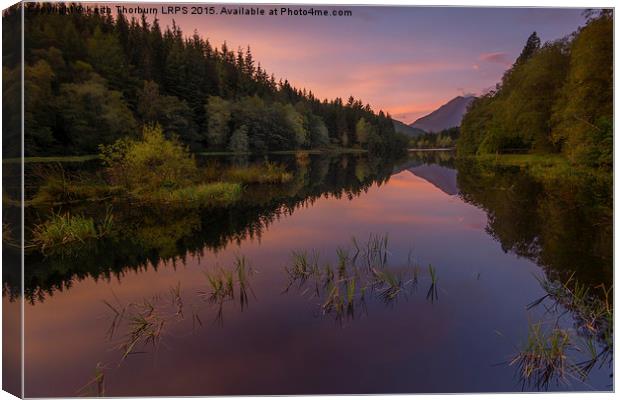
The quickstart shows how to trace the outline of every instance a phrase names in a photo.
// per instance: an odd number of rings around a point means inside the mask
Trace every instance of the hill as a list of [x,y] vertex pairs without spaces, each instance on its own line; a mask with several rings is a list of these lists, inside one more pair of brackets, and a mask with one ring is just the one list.
[[410,137],[417,137],[426,133],[424,130],[410,126],[402,122],[397,120],[393,120],[394,129],[398,133],[404,134]]
[[417,128],[429,132],[439,132],[446,129],[460,126],[461,121],[470,104],[472,103],[475,98],[474,96],[457,96],[448,102],[429,114],[416,120],[410,127]]

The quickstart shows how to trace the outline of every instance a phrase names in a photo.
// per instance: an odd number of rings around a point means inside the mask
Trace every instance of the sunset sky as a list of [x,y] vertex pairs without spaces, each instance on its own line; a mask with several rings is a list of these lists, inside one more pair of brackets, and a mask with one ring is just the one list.
[[[455,96],[467,93],[479,94],[495,85],[520,52],[527,38],[533,31],[537,31],[543,42],[558,39],[576,30],[584,21],[581,9],[470,8],[374,7],[343,6],[337,8],[353,10],[352,17],[282,16],[174,15],[157,15],[162,26],[170,25],[173,17],[187,35],[195,30],[218,46],[226,40],[230,48],[251,46],[255,60],[278,78],[286,78],[296,86],[309,88],[320,98],[347,97],[351,95],[371,104],[372,108],[387,110],[395,118],[409,123],[435,109]],[[140,4],[161,8],[161,4]]]

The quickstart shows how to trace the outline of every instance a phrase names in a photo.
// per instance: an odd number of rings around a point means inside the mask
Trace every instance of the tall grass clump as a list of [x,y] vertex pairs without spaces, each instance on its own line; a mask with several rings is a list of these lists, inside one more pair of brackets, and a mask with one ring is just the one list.
[[[323,313],[333,315],[337,321],[341,321],[343,317],[354,318],[357,310],[365,310],[367,296],[373,296],[386,303],[391,303],[406,293],[409,287],[414,287],[418,280],[418,265],[413,265],[410,253],[406,266],[395,267],[388,265],[388,236],[372,234],[363,243],[353,236],[351,241],[352,245],[346,248],[336,248],[336,264],[325,263],[320,265],[318,253],[301,250],[292,252],[290,263],[284,267],[290,281],[284,292],[288,292],[291,287],[296,286],[302,294],[321,299],[320,306]],[[436,299],[436,286],[437,278],[435,270],[431,266],[430,273],[433,296],[432,300]]]
[[227,206],[233,204],[241,199],[242,191],[241,185],[237,183],[216,182],[212,183],[202,183],[168,191],[162,190],[155,192],[148,196],[152,201],[157,201],[165,203],[181,203],[186,202],[206,206]]
[[262,164],[255,164],[248,166],[238,166],[232,167],[225,171],[223,175],[224,180],[248,184],[253,184],[258,183],[263,184],[267,183],[268,184],[285,183],[289,182],[293,179],[293,175],[286,170],[285,166],[272,162],[268,161]]
[[[565,382],[570,378],[584,381],[594,366],[613,361],[613,304],[611,298],[612,289],[603,285],[593,286],[583,284],[574,279],[574,273],[566,281],[552,280],[547,277],[537,278],[546,294],[528,305],[528,310],[543,304],[546,315],[551,316],[556,320],[546,322],[552,329],[543,330],[544,321],[530,325],[527,343],[517,355],[509,363],[518,367],[524,383],[546,388],[552,381]],[[562,329],[558,327],[567,324],[560,321],[564,318],[570,318],[567,322],[572,325],[572,329]]]
[[34,206],[68,204],[92,200],[101,200],[122,194],[123,190],[121,187],[108,184],[95,174],[90,175],[82,174],[71,174],[66,172],[62,166],[60,164],[38,170],[33,174],[42,182],[34,195],[28,204]]
[[570,362],[567,354],[571,346],[570,334],[566,329],[554,328],[548,332],[544,330],[541,323],[530,324],[527,341],[521,351],[511,360],[510,365],[517,365],[524,382],[532,382],[538,387],[547,387],[552,380],[560,380],[565,381],[567,377],[575,373],[580,374],[579,368]]
[[238,299],[242,311],[248,306],[249,300],[249,294],[254,294],[250,285],[250,278],[254,271],[250,266],[245,256],[236,256],[232,269],[221,268],[211,272],[204,272],[211,290],[202,290],[198,292],[199,296],[210,303],[214,304],[218,306],[218,311],[216,317],[216,321],[223,323],[223,306],[225,302]]
[[42,253],[52,253],[58,251],[61,247],[83,244],[90,240],[100,238],[109,234],[113,228],[113,219],[112,215],[109,211],[102,222],[97,226],[92,218],[79,215],[72,215],[68,213],[64,213],[52,214],[51,218],[41,224],[35,226],[33,233],[33,244],[40,249]]

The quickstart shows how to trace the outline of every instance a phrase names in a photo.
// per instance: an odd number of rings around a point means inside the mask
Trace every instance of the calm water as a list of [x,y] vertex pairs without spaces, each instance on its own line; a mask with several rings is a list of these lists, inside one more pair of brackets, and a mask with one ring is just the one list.
[[[594,210],[575,208],[567,215],[567,205],[592,200],[592,193],[574,194],[574,188],[546,187],[512,169],[492,173],[456,163],[448,156],[424,156],[390,164],[375,164],[356,155],[335,159],[315,157],[305,161],[288,160],[297,178],[285,188],[256,188],[246,203],[233,210],[153,210],[115,205],[127,230],[115,241],[103,243],[76,257],[29,256],[26,274],[25,341],[25,383],[27,396],[72,396],[96,391],[91,382],[99,365],[105,376],[105,395],[200,395],[469,392],[540,390],[612,390],[611,366],[605,361],[591,370],[584,383],[575,378],[541,387],[524,383],[516,367],[507,364],[526,340],[531,321],[552,320],[563,313],[560,324],[571,329],[576,321],[561,308],[545,315],[543,307],[526,308],[545,294],[537,278],[560,279],[575,272],[581,280],[593,284],[611,282],[611,229],[592,225],[608,217],[597,205]],[[417,283],[409,280],[398,296],[390,300],[371,290],[343,314],[325,308],[325,288],[317,296],[311,284],[291,284],[287,270],[295,250],[317,251],[321,266],[338,264],[337,249],[352,248],[353,235],[362,244],[372,235],[388,235],[388,267],[405,274],[417,265]],[[110,335],[115,315],[103,300],[119,310],[128,304],[149,302],[164,322],[158,347],[138,345],[124,360],[122,346],[132,325],[121,322]],[[247,299],[210,302],[207,295],[211,290],[205,272],[232,269],[236,257],[245,256],[253,272],[248,279]],[[434,291],[428,268],[431,263],[437,276]],[[10,302],[10,290],[5,290],[3,302]],[[27,214],[34,220],[38,211]]]

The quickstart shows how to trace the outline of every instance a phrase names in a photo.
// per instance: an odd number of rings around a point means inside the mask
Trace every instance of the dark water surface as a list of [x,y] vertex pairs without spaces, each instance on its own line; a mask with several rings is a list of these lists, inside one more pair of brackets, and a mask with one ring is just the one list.
[[[559,325],[572,329],[575,317],[560,308],[546,314],[544,307],[526,307],[546,294],[537,278],[561,279],[574,273],[587,284],[611,283],[611,228],[599,225],[606,217],[599,197],[595,206],[592,193],[576,194],[574,188],[550,187],[513,170],[490,172],[473,165],[455,163],[450,157],[426,156],[426,160],[414,156],[395,165],[376,165],[355,155],[331,160],[313,156],[310,161],[290,161],[296,177],[283,193],[265,195],[264,188],[255,188],[254,197],[234,210],[152,210],[129,207],[122,213],[128,236],[100,245],[76,258],[31,256],[27,257],[25,323],[25,396],[71,396],[96,392],[96,370],[103,371],[105,395],[236,395],[361,393],[487,392],[533,390],[612,390],[611,365],[605,361],[591,370],[585,380],[570,378],[539,386],[524,383],[515,365],[508,365],[526,339],[532,321],[549,321],[562,314]],[[311,285],[292,284],[285,268],[292,265],[292,251],[303,250],[320,254],[320,265],[338,266],[338,248],[353,248],[351,237],[363,244],[371,235],[388,236],[388,265],[396,271],[410,271],[416,265],[417,283],[409,280],[399,295],[390,300],[371,290],[354,306],[341,313],[325,308],[325,288],[317,297]],[[124,360],[122,347],[137,322],[124,317],[109,337],[115,314],[103,301],[119,310],[128,305],[127,314],[148,302],[162,321],[157,348],[139,343]],[[247,298],[236,297],[220,304],[209,300],[210,287],[205,271],[232,270],[236,257],[244,256],[253,272],[248,279]],[[584,200],[594,208],[567,208]],[[435,287],[429,269],[429,263],[435,268]],[[2,301],[10,302],[7,289]]]

